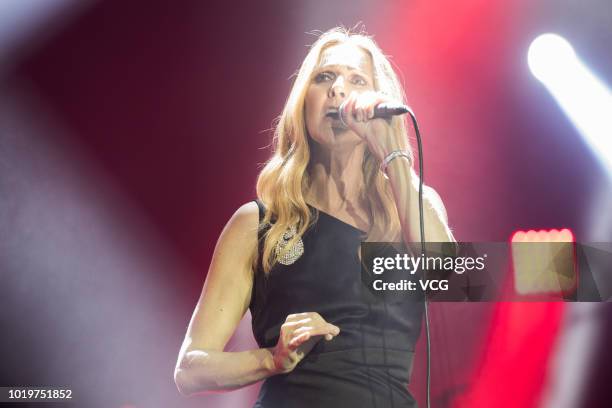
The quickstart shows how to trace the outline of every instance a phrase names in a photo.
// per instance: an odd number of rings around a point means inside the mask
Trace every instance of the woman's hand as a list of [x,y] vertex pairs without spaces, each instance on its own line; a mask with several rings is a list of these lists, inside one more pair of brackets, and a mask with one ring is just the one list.
[[275,369],[280,373],[287,373],[293,370],[298,363],[310,352],[316,343],[324,337],[327,341],[331,340],[340,333],[340,329],[336,326],[327,322],[316,312],[292,314],[288,316],[281,328],[278,342],[273,351],[273,357]]
[[391,119],[374,118],[374,108],[380,103],[393,101],[385,95],[379,92],[371,91],[364,92],[352,92],[344,103],[343,107],[342,118],[345,124],[360,137],[365,140],[370,151],[381,161],[390,153],[395,150],[406,150],[406,141],[399,140],[399,135],[396,135],[391,126]]

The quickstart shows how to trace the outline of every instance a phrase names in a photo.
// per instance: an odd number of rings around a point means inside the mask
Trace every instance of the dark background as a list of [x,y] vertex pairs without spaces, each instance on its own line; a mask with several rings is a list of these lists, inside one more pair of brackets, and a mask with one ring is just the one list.
[[[271,124],[281,110],[291,85],[290,78],[316,37],[306,32],[361,22],[401,71],[408,99],[418,117],[424,141],[425,180],[441,194],[458,241],[507,241],[515,230],[569,228],[582,241],[608,239],[598,220],[610,211],[609,176],[548,92],[530,73],[526,61],[527,47],[536,35],[553,30],[570,40],[583,60],[608,84],[612,76],[610,7],[603,1],[531,1],[497,2],[478,1],[336,2],[314,1],[203,2],[187,0],[179,3],[106,0],[86,3],[57,0],[57,8],[2,45],[0,96],[0,318],[2,322],[0,385],[67,385],[81,400],[75,406],[133,407],[172,406],[239,406],[253,402],[257,387],[230,394],[184,398],[177,393],[172,377],[176,357],[201,288],[218,234],[236,208],[255,197],[254,183],[261,165],[270,156]],[[432,314],[434,387],[435,406],[442,406],[472,386],[493,311],[488,305],[435,305]],[[411,388],[423,405],[424,357],[422,340]],[[247,320],[229,348],[253,347]],[[1,18],[10,23],[9,7]]]

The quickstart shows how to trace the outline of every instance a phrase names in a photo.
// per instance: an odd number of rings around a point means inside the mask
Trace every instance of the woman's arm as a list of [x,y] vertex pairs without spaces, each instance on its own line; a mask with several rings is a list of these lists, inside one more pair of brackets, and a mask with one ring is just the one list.
[[225,346],[249,306],[253,284],[252,258],[257,246],[258,208],[254,202],[244,205],[234,214],[221,234],[215,249],[206,282],[188,328],[186,336],[180,351],[174,375],[176,384],[181,394],[188,395],[200,392],[229,390],[239,388],[277,374],[288,373],[307,355],[317,342],[324,338],[330,342],[341,330],[336,326],[327,322],[316,312],[290,314],[280,328],[279,339],[275,347],[236,352],[223,352]]
[[[373,91],[358,93],[354,91],[344,103],[344,117],[348,126],[367,142],[368,148],[381,162],[393,151],[405,149],[404,135],[396,134],[389,121],[379,118],[374,119],[374,110],[378,103],[389,101],[387,96]],[[393,193],[402,229],[402,238],[407,245],[421,241],[418,190],[418,178],[410,166],[408,160],[403,157],[397,157],[389,163],[386,170]],[[424,186],[423,193],[423,214],[425,230],[425,241],[430,242],[456,242],[447,224],[446,212],[442,201],[433,188]]]
[[[402,157],[398,157],[391,161],[387,168],[387,172],[393,193],[400,220],[404,242],[409,243],[421,242],[420,226],[419,201],[419,192],[418,177],[409,165],[409,161]],[[425,230],[425,238],[427,242],[456,242],[449,227],[445,208],[441,199],[433,187],[423,186],[423,214]]]
[[224,352],[224,347],[236,328],[249,305],[253,281],[251,257],[257,247],[258,206],[252,202],[242,206],[232,217],[221,234],[216,246],[203,290],[192,317],[179,354],[174,376],[177,387],[182,394],[188,395],[199,392],[235,389],[263,379],[275,373],[272,352],[267,349],[258,349],[240,352]]

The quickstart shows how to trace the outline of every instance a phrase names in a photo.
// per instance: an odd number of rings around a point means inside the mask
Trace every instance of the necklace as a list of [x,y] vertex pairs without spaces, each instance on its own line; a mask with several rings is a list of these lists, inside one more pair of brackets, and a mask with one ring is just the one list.
[[285,250],[288,243],[297,233],[297,229],[295,225],[292,225],[283,235],[276,245],[275,250],[275,254],[279,263],[285,265],[290,265],[297,261],[304,253],[304,247],[303,242],[300,237],[297,242],[287,250]]

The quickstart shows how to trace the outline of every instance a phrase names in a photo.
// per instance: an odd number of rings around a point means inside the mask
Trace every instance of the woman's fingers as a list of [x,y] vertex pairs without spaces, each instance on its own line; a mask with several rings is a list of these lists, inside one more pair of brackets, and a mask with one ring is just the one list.
[[379,95],[373,92],[368,92],[364,93],[352,92],[343,105],[342,117],[345,124],[352,130],[356,132],[359,136],[364,137],[369,124],[368,121],[373,118],[375,105],[383,100]]
[[338,327],[329,323],[317,312],[307,312],[288,315],[285,321],[280,328],[279,339],[274,350],[274,356],[275,366],[280,367],[282,372],[290,372],[311,350],[320,339],[324,337],[328,340],[332,339],[341,331]]
[[293,338],[288,344],[288,346],[291,351],[295,351],[301,344],[305,342],[311,338],[311,334],[309,332],[305,332]]
[[293,331],[293,337],[288,344],[289,348],[293,351],[302,344],[312,338],[319,336],[323,336],[328,341],[332,340],[335,336],[339,334],[340,330],[338,327],[327,323],[323,325],[318,327],[306,326],[301,327]]
[[382,94],[371,91],[366,92],[352,92],[346,100],[343,106],[343,118],[346,124],[361,123],[373,119],[376,106],[381,103],[389,101],[389,98]]
[[333,335],[334,336],[338,335],[340,332],[340,328],[330,323],[326,323],[325,329],[325,333],[328,333]]
[[299,313],[291,314],[287,316],[286,321],[300,320],[313,314],[313,312],[306,312],[302,313]]
[[358,122],[364,122],[369,120],[369,115],[370,107],[373,113],[373,104],[376,99],[376,94],[372,92],[363,92],[365,93],[358,94],[355,101],[354,110],[357,123]]
[[354,108],[356,100],[357,94],[353,92],[348,98],[343,105],[343,108],[341,113],[343,121],[348,127],[353,128],[357,122],[355,116]]
[[328,341],[334,338],[340,331],[339,327],[327,322],[316,312],[302,313],[289,315],[281,327],[281,334],[289,350],[294,351],[302,344],[311,339],[317,337],[323,337]]
[[340,333],[340,328],[332,324],[328,324],[328,332],[329,333],[325,334],[325,339],[328,341],[332,340],[332,339]]
[[303,326],[298,328],[293,331],[294,335],[298,335],[308,331],[312,336],[313,336],[330,334],[334,336],[340,332],[338,327],[328,323],[324,323],[323,325],[317,326]]
[[374,114],[376,106],[382,102],[389,100],[385,96],[379,93],[370,91],[358,94],[355,96],[354,111],[354,115],[357,122],[366,122],[374,118]]

